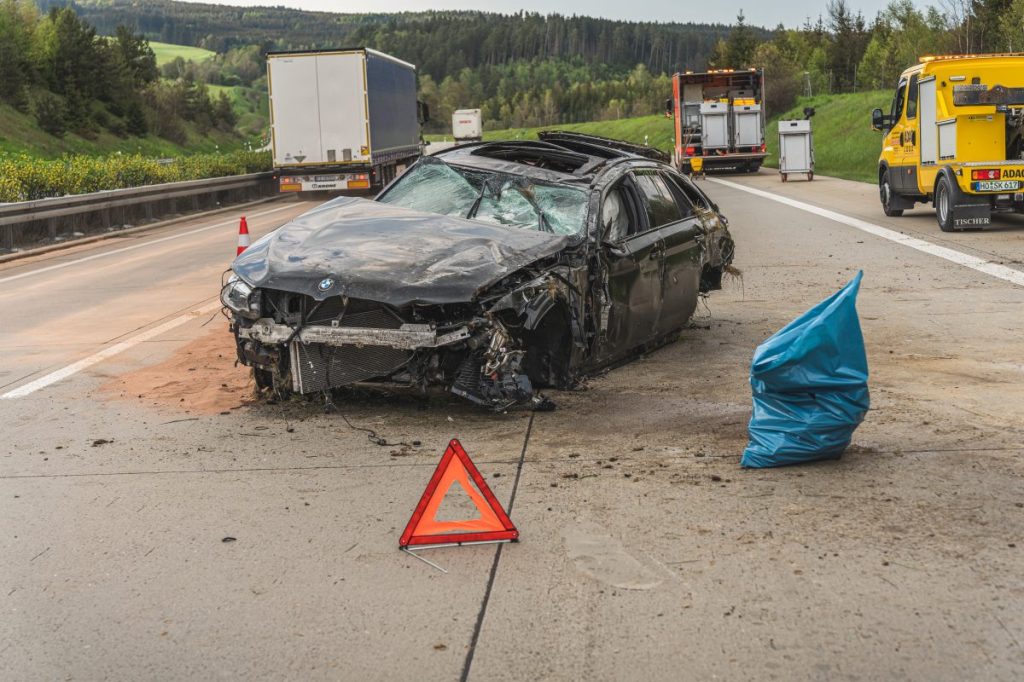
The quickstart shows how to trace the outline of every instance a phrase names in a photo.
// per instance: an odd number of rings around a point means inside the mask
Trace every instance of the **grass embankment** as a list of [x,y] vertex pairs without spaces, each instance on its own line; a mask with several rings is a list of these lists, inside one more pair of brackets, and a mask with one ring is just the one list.
[[201,48],[183,45],[172,44],[150,41],[149,44],[154,53],[158,67],[170,62],[179,57],[186,61],[202,62],[214,56],[215,52]]
[[94,137],[86,138],[70,132],[62,137],[55,137],[40,129],[33,117],[6,105],[0,105],[0,156],[25,154],[45,158],[56,158],[66,155],[104,155],[118,152],[163,158],[199,152],[210,152],[240,148],[244,141],[236,135],[215,130],[200,135],[191,124],[185,123],[187,143],[179,145],[154,135],[139,137],[120,137],[104,130],[98,131]]
[[871,110],[878,107],[887,109],[891,95],[887,90],[869,92],[801,98],[795,107],[770,122],[766,133],[769,155],[765,165],[778,167],[778,120],[803,119],[803,107],[814,107],[816,112],[812,120],[812,126],[815,155],[815,173],[871,183],[877,183],[877,166],[881,145],[881,135],[870,129]]

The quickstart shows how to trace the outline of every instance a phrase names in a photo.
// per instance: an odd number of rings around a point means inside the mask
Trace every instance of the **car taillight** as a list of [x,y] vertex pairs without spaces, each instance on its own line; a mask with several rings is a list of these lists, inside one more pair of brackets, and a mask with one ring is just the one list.
[[1000,169],[983,169],[981,170],[972,170],[972,180],[996,180],[1000,179]]
[[685,154],[688,156],[694,156],[696,153],[696,148],[693,146],[689,146],[685,148]]

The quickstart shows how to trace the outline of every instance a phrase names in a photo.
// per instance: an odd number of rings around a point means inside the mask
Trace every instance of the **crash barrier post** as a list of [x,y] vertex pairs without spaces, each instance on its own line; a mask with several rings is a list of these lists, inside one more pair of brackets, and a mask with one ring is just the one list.
[[236,257],[244,252],[247,247],[251,245],[250,237],[245,216],[241,216],[239,226],[238,242],[237,246]]
[[799,317],[757,347],[751,367],[750,380],[753,393],[753,413],[749,425],[750,442],[743,454],[741,466],[760,468],[839,458],[851,442],[854,431],[863,420],[869,408],[868,368],[863,336],[856,309],[856,299],[863,272],[859,272],[846,286]]
[[[411,547],[422,549],[474,544],[518,541],[519,533],[458,440],[453,439],[449,444],[412,515],[400,539],[400,549],[407,550]],[[466,520],[438,521],[436,515],[444,498],[456,483],[469,497],[479,512],[479,518]]]
[[[175,215],[183,205],[201,211],[278,195],[278,189],[272,172],[243,175],[154,185],[6,204],[0,204],[0,254],[138,226]],[[186,202],[178,202],[181,198],[192,199]]]

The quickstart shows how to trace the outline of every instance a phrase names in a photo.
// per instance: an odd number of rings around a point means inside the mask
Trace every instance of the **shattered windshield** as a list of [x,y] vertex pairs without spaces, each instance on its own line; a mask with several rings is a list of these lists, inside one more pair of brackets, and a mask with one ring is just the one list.
[[454,167],[439,160],[431,160],[418,164],[407,172],[379,201],[421,211],[468,218],[494,224],[549,232],[561,235],[573,235],[583,232],[587,206],[587,194],[576,188],[538,183],[522,177]]

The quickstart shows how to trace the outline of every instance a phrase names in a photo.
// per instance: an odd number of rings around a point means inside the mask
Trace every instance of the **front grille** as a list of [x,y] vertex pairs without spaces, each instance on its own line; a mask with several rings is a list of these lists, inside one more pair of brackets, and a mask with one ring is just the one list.
[[387,377],[408,362],[412,355],[411,351],[379,346],[365,346],[345,345],[336,347],[318,344],[304,344],[296,340],[291,343],[290,351],[294,390],[300,393],[311,393],[348,385],[361,381]]
[[264,289],[263,293],[267,302],[265,314],[273,317],[279,321],[295,324],[301,319],[305,319],[305,324],[322,325],[336,324],[343,327],[397,329],[402,325],[403,321],[397,312],[382,303],[363,299],[348,298],[346,306],[345,299],[339,296],[330,297],[319,303],[309,295],[270,289]]

